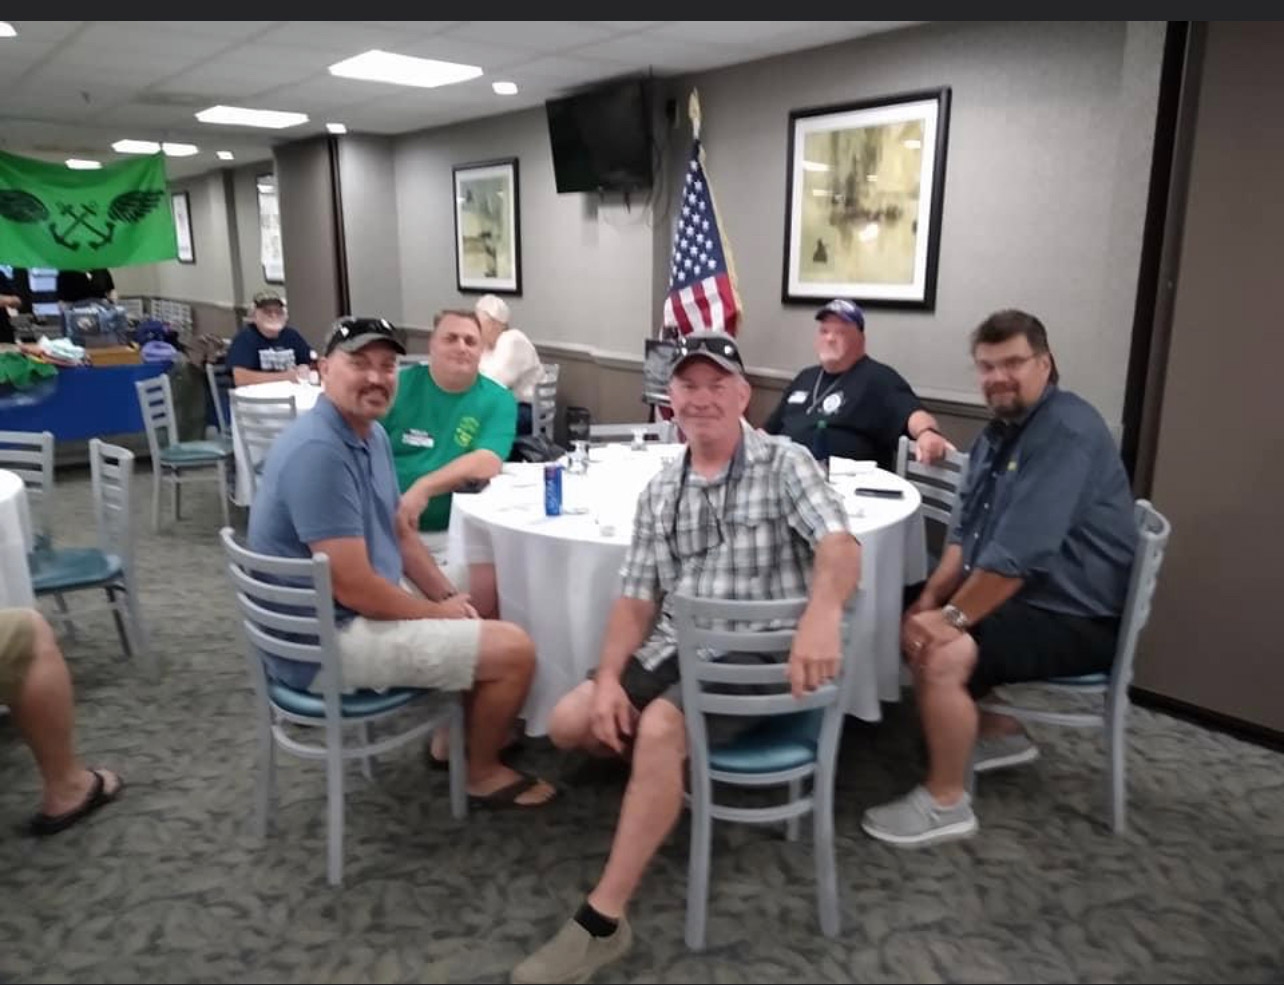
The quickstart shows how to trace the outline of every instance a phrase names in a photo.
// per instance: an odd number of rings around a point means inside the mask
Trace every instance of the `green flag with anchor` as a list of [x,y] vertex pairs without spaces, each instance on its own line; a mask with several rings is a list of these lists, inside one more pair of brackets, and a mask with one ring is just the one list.
[[163,155],[159,153],[133,160],[109,164],[98,170],[73,170],[61,165],[0,152],[0,263],[23,267],[46,267],[67,270],[87,270],[149,263],[174,258],[177,254],[175,227],[168,199]]

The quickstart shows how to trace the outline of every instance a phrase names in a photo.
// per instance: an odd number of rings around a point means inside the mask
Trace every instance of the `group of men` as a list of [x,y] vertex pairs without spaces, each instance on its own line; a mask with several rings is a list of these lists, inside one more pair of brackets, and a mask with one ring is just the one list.
[[[718,599],[808,598],[788,658],[790,687],[797,695],[834,679],[840,666],[842,609],[860,581],[861,546],[849,529],[846,510],[810,453],[822,422],[831,454],[890,463],[899,435],[912,437],[919,459],[936,460],[952,448],[899,374],[865,354],[865,314],[841,298],[818,311],[817,365],[800,372],[761,431],[744,421],[751,391],[737,343],[726,335],[699,332],[679,339],[668,394],[688,449],[653,478],[640,498],[598,669],[556,705],[548,729],[555,746],[629,758],[631,771],[609,857],[597,883],[559,933],[512,972],[517,982],[581,981],[624,954],[633,942],[625,911],[647,867],[681,813],[686,745],[671,602],[679,592]],[[263,553],[300,558],[324,551],[331,560],[343,681],[348,688],[411,686],[466,691],[468,791],[476,807],[540,810],[559,795],[552,782],[514,768],[501,757],[529,688],[538,655],[524,630],[499,618],[488,558],[471,557],[467,592],[434,559],[432,535],[447,526],[450,490],[497,473],[513,439],[516,415],[513,394],[477,373],[483,338],[474,312],[448,311],[435,319],[428,365],[398,366],[404,348],[392,326],[380,319],[342,318],[328,334],[316,363],[325,389],[316,406],[276,439],[249,516],[248,546]],[[1009,309],[989,316],[972,334],[971,353],[993,420],[973,445],[960,509],[941,562],[905,614],[900,643],[913,677],[931,764],[924,782],[896,801],[865,812],[865,832],[891,845],[926,845],[973,834],[978,825],[966,787],[966,771],[1029,763],[1039,752],[1015,721],[977,713],[976,699],[998,684],[1105,671],[1110,668],[1136,540],[1128,481],[1107,426],[1090,404],[1061,388],[1044,326],[1030,314]],[[298,690],[315,686],[315,666],[271,657],[269,674]],[[731,741],[745,724],[710,723],[715,742]]]

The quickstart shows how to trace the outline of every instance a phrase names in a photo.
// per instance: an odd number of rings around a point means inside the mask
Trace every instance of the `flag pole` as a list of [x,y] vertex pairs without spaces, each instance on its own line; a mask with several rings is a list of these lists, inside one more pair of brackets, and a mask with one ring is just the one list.
[[693,88],[689,97],[688,106],[688,113],[691,121],[694,139],[698,140],[700,135],[701,121],[701,115],[698,90]]

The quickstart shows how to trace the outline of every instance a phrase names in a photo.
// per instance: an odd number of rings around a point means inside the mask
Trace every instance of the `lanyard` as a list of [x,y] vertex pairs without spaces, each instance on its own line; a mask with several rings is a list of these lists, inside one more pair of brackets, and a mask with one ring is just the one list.
[[838,375],[826,388],[824,392],[817,395],[821,380],[825,374],[823,368],[818,374],[813,386],[811,402],[805,412],[807,416],[813,415],[819,405],[845,378],[850,369]]

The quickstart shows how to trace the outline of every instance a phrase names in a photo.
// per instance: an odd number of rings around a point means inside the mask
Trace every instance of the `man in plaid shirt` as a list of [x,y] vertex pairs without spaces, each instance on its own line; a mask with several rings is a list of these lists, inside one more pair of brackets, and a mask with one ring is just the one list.
[[[790,686],[797,696],[835,678],[841,653],[840,629],[843,605],[859,583],[860,546],[848,530],[846,510],[805,447],[754,430],[742,422],[751,392],[735,342],[722,333],[693,333],[680,339],[668,386],[674,414],[688,440],[688,453],[656,475],[639,498],[632,541],[622,571],[622,591],[611,612],[596,678],[577,687],[556,705],[548,729],[557,746],[632,756],[632,771],[609,859],[596,888],[554,938],[514,970],[513,982],[581,982],[628,951],[633,935],[623,913],[646,868],[679,817],[682,806],[686,737],[678,678],[676,635],[668,605],[675,594],[744,601],[810,596],[788,657]],[[728,718],[709,734],[714,745],[733,737],[732,725],[753,725],[748,719]]]

